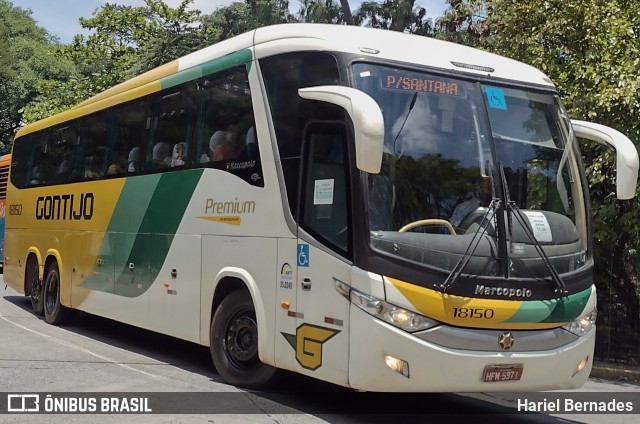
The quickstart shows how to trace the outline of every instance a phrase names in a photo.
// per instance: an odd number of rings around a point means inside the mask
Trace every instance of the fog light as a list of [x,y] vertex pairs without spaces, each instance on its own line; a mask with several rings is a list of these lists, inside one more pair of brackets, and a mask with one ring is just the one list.
[[583,369],[585,368],[589,361],[589,356],[587,356],[580,361],[573,375],[574,376],[578,373]]
[[393,357],[393,356],[384,354],[385,364],[391,369],[403,375],[409,379],[409,366],[407,362],[401,359]]

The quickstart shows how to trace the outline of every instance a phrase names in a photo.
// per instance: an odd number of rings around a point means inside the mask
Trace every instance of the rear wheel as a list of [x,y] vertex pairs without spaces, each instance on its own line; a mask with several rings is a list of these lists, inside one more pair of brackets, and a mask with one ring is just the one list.
[[250,295],[243,291],[235,291],[228,295],[220,304],[213,317],[210,329],[210,349],[213,362],[220,376],[227,382],[234,385],[249,388],[260,388],[272,381],[276,372],[276,368],[261,363],[258,354],[258,333],[254,306]]
[[64,323],[69,317],[70,313],[70,309],[62,305],[60,297],[60,275],[57,263],[56,262],[52,262],[48,269],[44,284],[44,307],[45,321],[51,324],[58,325]]
[[43,282],[39,277],[38,266],[37,260],[32,257],[28,260],[25,272],[25,294],[29,295],[34,313],[37,315],[44,315]]

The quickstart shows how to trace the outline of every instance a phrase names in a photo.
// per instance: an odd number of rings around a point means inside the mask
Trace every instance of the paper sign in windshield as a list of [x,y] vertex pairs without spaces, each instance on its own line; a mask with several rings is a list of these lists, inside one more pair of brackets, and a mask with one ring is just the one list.
[[333,204],[334,183],[334,179],[324,179],[320,180],[316,180],[314,188],[314,205],[329,205]]
[[499,88],[491,87],[485,87],[485,91],[487,99],[488,104],[490,108],[495,109],[507,110],[507,106],[506,101],[503,90]]
[[538,242],[552,242],[553,238],[552,233],[550,226],[546,217],[542,212],[528,211],[524,211],[524,213],[527,217],[530,223],[535,237]]

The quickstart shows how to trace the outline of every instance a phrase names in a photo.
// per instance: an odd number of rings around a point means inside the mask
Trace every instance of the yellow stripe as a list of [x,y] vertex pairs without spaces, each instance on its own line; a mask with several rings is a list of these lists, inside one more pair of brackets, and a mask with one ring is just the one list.
[[416,311],[426,316],[441,322],[457,326],[491,329],[540,329],[557,327],[559,324],[549,323],[508,323],[504,322],[514,315],[522,305],[522,301],[517,301],[461,297],[447,294],[415,285],[391,278],[386,277],[414,307]]
[[131,91],[123,92],[119,94],[87,105],[79,108],[75,108],[36,122],[23,128],[17,133],[16,138],[62,123],[123,103],[140,97],[160,91],[161,85],[161,81],[155,81],[146,85],[134,88]]
[[200,219],[227,224],[234,225],[238,226],[241,225],[241,218],[238,214],[238,216],[199,216],[198,218]]
[[79,104],[73,108],[53,116],[36,122],[25,127],[18,131],[16,138],[37,131],[80,117],[153,93],[160,91],[161,87],[161,79],[167,76],[174,74],[178,71],[179,64],[178,59],[111,88]]
[[131,79],[104,91],[74,107],[74,109],[98,102],[104,99],[115,96],[121,93],[126,92],[159,80],[167,76],[177,73],[179,68],[179,60],[175,60]]

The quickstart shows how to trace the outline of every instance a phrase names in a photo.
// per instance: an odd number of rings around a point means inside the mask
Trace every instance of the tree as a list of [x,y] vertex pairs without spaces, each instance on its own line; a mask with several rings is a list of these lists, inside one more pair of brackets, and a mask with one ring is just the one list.
[[443,16],[437,19],[434,28],[436,38],[454,42],[474,47],[480,47],[483,43],[487,41],[489,34],[489,27],[486,22],[486,2],[483,0],[446,0],[449,7]]
[[354,21],[358,25],[391,30],[429,36],[432,35],[432,22],[426,15],[426,10],[422,7],[415,5],[415,0],[384,0],[380,3],[373,1],[366,1],[361,4],[359,9],[355,13]]
[[[304,22],[313,23],[326,23],[337,24],[346,23],[342,6],[332,0],[300,0],[299,18]],[[350,21],[353,21],[352,16]]]
[[205,41],[205,45],[209,45],[232,37],[263,26],[296,21],[295,17],[289,12],[289,2],[286,0],[247,0],[244,2],[235,2],[228,6],[219,8],[209,15],[202,17],[202,23],[203,29],[206,33]]
[[136,75],[171,61],[194,51],[201,45],[202,36],[201,14],[199,10],[189,10],[194,0],[183,0],[174,10],[161,0],[145,0],[145,6],[137,7],[108,4],[97,10],[93,18],[88,19],[80,18],[83,28],[95,30],[95,34],[88,38],[87,43],[101,46],[112,54],[106,57],[111,61],[114,54],[119,58],[133,54],[135,58],[129,71],[129,76]]
[[40,83],[43,79],[60,80],[66,78],[74,72],[73,65],[57,55],[57,43],[45,30],[37,26],[31,15],[30,11],[15,7],[11,3],[4,0],[0,0],[0,96],[3,100],[3,106],[0,110],[0,152],[6,152],[10,149],[14,134],[25,121],[24,110],[25,106],[35,99],[39,95]]

